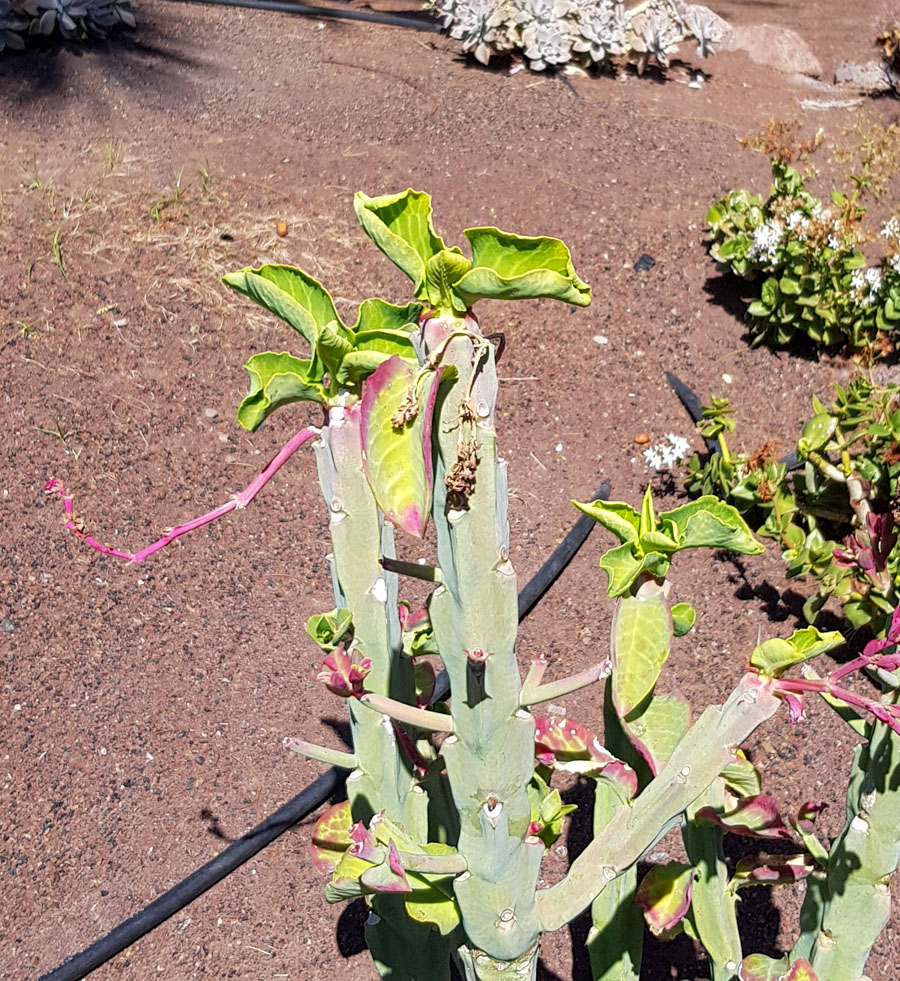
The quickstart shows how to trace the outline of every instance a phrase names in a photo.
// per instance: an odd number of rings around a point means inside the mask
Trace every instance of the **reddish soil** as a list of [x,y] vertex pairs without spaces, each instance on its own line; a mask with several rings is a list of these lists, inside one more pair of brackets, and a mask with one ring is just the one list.
[[[324,279],[346,312],[368,294],[405,299],[405,282],[356,228],[349,197],[359,187],[373,195],[414,185],[432,192],[439,227],[451,241],[475,223],[564,238],[596,299],[584,312],[545,302],[484,309],[483,326],[504,333],[501,437],[511,465],[513,559],[524,584],[575,521],[570,498],[585,498],[606,477],[616,498],[636,501],[651,478],[664,506],[680,488],[648,471],[633,437],[691,430],[663,375],[673,369],[699,392],[732,395],[746,446],[795,437],[811,398],[850,373],[845,360],[748,348],[740,300],[706,255],[703,218],[710,203],[732,186],[768,187],[768,161],[738,145],[770,118],[796,118],[834,138],[863,113],[883,122],[896,117],[896,102],[805,111],[799,100],[845,98],[732,53],[702,63],[708,82],[694,90],[685,64],[660,74],[559,78],[474,68],[447,38],[403,29],[147,0],[136,32],[87,50],[47,47],[0,59],[0,346],[4,419],[0,585],[0,878],[0,978],[33,979],[147,904],[292,797],[323,769],[281,750],[280,737],[292,733],[337,746],[342,705],[323,699],[304,619],[331,606],[325,517],[308,451],[291,462],[252,505],[136,566],[97,555],[63,531],[60,502],[42,495],[43,480],[56,475],[71,489],[88,529],[128,549],[228,498],[314,412],[294,406],[250,436],[233,419],[246,382],[241,364],[254,351],[292,347],[293,336],[217,284],[222,272],[263,261],[292,261]],[[98,971],[97,978],[372,978],[355,913],[327,906],[306,855],[309,826],[298,826],[201,899]],[[678,562],[672,577],[677,598],[696,604],[699,624],[673,651],[666,681],[701,707],[728,694],[758,636],[785,635],[797,625],[803,584],[786,586],[778,554],[755,561],[692,555]],[[609,540],[598,532],[521,630],[522,658],[546,651],[560,671],[577,671],[602,656],[611,610],[596,559]],[[793,728],[782,717],[750,747],[772,793],[783,801],[828,800],[827,828],[839,827],[850,741],[825,711],[812,706],[810,722]],[[872,58],[876,19],[870,4],[820,0],[799,4],[728,1],[714,6],[736,25],[767,21],[800,31],[830,78],[838,60]],[[790,944],[796,901],[760,892],[746,900],[748,951]],[[583,980],[582,928],[546,941],[542,978]],[[649,950],[645,978],[703,978],[706,969],[686,942]],[[896,933],[887,931],[869,962],[872,979],[895,977]],[[591,691],[566,702],[571,716],[598,725],[598,695]],[[546,875],[560,875],[565,855],[553,851]],[[648,272],[632,269],[643,251],[656,260]]]

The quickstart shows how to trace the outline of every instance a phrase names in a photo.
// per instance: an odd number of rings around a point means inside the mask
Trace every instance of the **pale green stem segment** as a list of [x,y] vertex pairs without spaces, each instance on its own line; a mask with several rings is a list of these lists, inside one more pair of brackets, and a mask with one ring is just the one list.
[[[534,719],[520,707],[521,682],[514,650],[518,622],[516,580],[508,552],[506,466],[496,458],[494,420],[497,386],[493,349],[484,342],[473,317],[432,319],[423,326],[424,355],[443,350],[442,363],[456,366],[458,380],[439,396],[434,429],[437,453],[433,515],[436,526],[438,561],[445,581],[432,593],[429,610],[437,642],[451,682],[451,710],[455,731],[441,745],[449,780],[460,819],[458,850],[467,859],[468,871],[454,881],[464,929],[472,948],[481,953],[470,961],[479,978],[493,977],[491,964],[507,965],[536,947],[541,931],[534,897],[544,845],[528,833],[531,818],[527,789],[534,771]],[[445,477],[460,473],[456,464],[473,450],[477,459],[474,481],[467,494],[449,497]]]
[[463,945],[455,953],[457,965],[460,969],[465,981],[508,981],[512,978],[516,981],[536,981],[539,955],[539,943],[535,945],[513,961],[498,961],[481,951]]
[[[382,568],[381,556],[394,557],[393,530],[378,510],[363,468],[359,423],[359,405],[347,407],[332,407],[320,441],[315,445],[321,489],[329,512],[333,552],[330,558],[336,607],[352,609],[354,637],[363,655],[372,659],[372,667],[365,681],[368,690],[389,699],[416,704],[412,661],[401,657],[402,637],[398,614],[397,574]],[[417,785],[412,763],[400,753],[392,721],[349,697],[348,706],[357,767],[348,775],[346,786],[353,820],[368,823],[381,809],[415,841],[429,841],[429,796]],[[437,981],[449,980],[449,954],[457,942],[408,917],[402,896],[380,894],[372,898],[372,912],[366,927],[366,940],[379,974],[395,981],[421,981],[425,964],[429,975]]]
[[778,711],[780,701],[755,674],[746,674],[721,708],[709,706],[681,739],[664,767],[629,808],[619,810],[606,827],[602,837],[594,839],[573,863],[566,877],[559,884],[539,892],[537,898],[542,930],[558,930],[590,904],[605,886],[633,864],[679,820],[681,815],[710,785],[733,759],[736,748],[760,725]]
[[723,780],[718,779],[688,808],[682,828],[682,835],[690,862],[696,869],[691,901],[691,912],[698,936],[707,953],[713,981],[732,981],[736,976],[743,957],[736,913],[737,895],[730,887],[723,847],[723,833],[720,828],[708,825],[699,826],[692,820],[699,807],[709,805],[721,810],[725,800]]
[[[589,931],[586,944],[590,959],[593,981],[639,981],[643,949],[644,920],[641,908],[633,902],[637,884],[637,869],[636,864],[621,874],[597,895],[591,906],[592,925]],[[629,809],[630,805],[622,802],[616,791],[608,781],[599,779],[596,786],[593,825],[594,839],[604,835],[609,824],[617,812]]]
[[294,752],[327,765],[349,770],[355,770],[359,764],[358,758],[355,754],[317,745],[295,737],[288,737],[283,741],[286,748]]
[[802,934],[791,953],[791,961],[807,956],[820,981],[856,981],[864,976],[865,963],[871,949],[889,920],[891,907],[890,880],[900,860],[900,737],[882,722],[872,725],[870,742],[857,747],[854,759],[854,771],[847,793],[847,823],[841,836],[832,848],[824,878],[810,878],[801,913]]
[[[333,551],[332,570],[336,606],[353,610],[354,637],[362,655],[373,661],[365,683],[368,690],[414,703],[414,682],[411,662],[400,657],[403,644],[397,610],[397,576],[381,567],[381,554],[394,557],[393,528],[381,518],[363,469],[358,407],[332,407],[320,440],[315,446],[320,483],[328,510]],[[398,754],[393,726],[355,701],[347,699],[357,766],[346,782],[353,820],[367,822],[383,808],[389,818],[402,825],[415,840],[427,840],[426,799],[411,793],[414,782],[412,767]]]

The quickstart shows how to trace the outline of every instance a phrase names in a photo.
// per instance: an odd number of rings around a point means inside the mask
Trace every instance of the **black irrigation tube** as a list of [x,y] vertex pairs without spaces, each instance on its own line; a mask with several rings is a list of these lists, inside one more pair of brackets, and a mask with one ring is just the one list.
[[297,2],[286,2],[286,0],[172,0],[172,2],[195,3],[271,11],[313,17],[353,20],[390,25],[435,33],[440,32],[440,26],[436,21],[386,13],[329,7],[320,7]]
[[[666,378],[670,386],[675,393],[690,416],[693,422],[697,423],[702,417],[702,410],[701,401],[698,395],[672,372],[666,372]],[[792,452],[779,459],[778,463],[784,464],[789,472],[795,470],[803,466],[796,453]],[[712,455],[716,455],[720,452],[718,442],[714,439],[705,439],[707,450]]]
[[[266,819],[188,877],[90,945],[41,977],[38,981],[79,981],[155,928],[219,882],[335,794],[344,783],[347,771],[333,767]],[[575,556],[596,523],[589,515],[582,515],[561,543],[518,595],[518,614],[520,622],[530,613]],[[450,689],[446,672],[441,672],[436,683],[434,699],[444,698]],[[595,493],[593,500],[609,498],[610,482],[605,481]]]

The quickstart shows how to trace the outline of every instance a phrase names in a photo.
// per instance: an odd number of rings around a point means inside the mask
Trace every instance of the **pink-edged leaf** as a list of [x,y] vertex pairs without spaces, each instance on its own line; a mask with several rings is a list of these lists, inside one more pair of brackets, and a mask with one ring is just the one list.
[[787,955],[777,960],[761,954],[753,954],[743,959],[738,975],[740,981],[783,981],[785,975],[789,968]]
[[804,699],[802,694],[784,691],[782,695],[789,708],[789,719],[793,724],[806,719],[806,715],[804,705]]
[[782,819],[776,802],[770,797],[762,795],[752,797],[740,798],[735,808],[728,812],[720,813],[708,805],[698,810],[695,817],[697,823],[712,823],[734,834],[751,837],[792,839],[792,834]]
[[317,675],[317,680],[325,684],[330,691],[342,697],[359,696],[363,691],[363,681],[372,668],[372,660],[367,657],[360,658],[357,663],[354,659],[360,652],[356,649],[346,650],[341,643],[337,648],[329,653],[322,663],[321,669]]
[[638,793],[638,780],[636,772],[627,764],[621,761],[616,761],[605,766],[602,771],[601,777],[613,783],[616,787],[622,800],[629,801]]
[[622,723],[632,743],[648,764],[654,777],[659,772],[690,725],[690,707],[687,702],[675,696],[654,696],[650,700],[641,715],[630,721],[623,719]]
[[738,861],[732,881],[737,888],[748,885],[768,885],[793,884],[805,878],[818,867],[818,863],[807,852],[793,856],[773,855],[748,856]]
[[378,847],[377,841],[373,832],[365,827],[361,820],[351,828],[349,835],[352,842],[349,849],[349,853],[360,859],[374,864],[381,860],[381,856]]
[[800,958],[791,965],[789,970],[784,976],[784,981],[818,981],[818,976],[809,961],[804,958]]
[[349,803],[344,801],[329,807],[318,820],[314,826],[312,839],[309,846],[310,857],[316,869],[323,874],[331,874],[344,854],[352,846],[352,820]]
[[645,876],[636,891],[634,900],[644,911],[644,917],[652,933],[657,936],[670,931],[682,920],[690,907],[694,877],[694,870],[692,866],[677,862],[672,862],[653,867]]
[[361,406],[361,442],[365,471],[378,505],[393,524],[419,538],[423,537],[430,510],[433,487],[431,435],[433,410],[442,370],[420,372],[415,366],[394,355],[380,365],[365,383]]
[[617,762],[617,758],[606,750],[592,731],[580,723],[565,718],[537,716],[535,720],[535,754],[540,762],[557,769],[586,774],[596,774],[609,764]]
[[380,893],[410,893],[412,889],[402,865],[395,843],[391,840],[389,844],[386,859],[379,864],[371,867],[362,873],[360,880],[365,887],[373,892]]
[[814,832],[814,824],[817,819],[819,814],[827,808],[827,802],[818,803],[814,802],[805,802],[799,809],[795,823],[797,827],[805,832],[810,833]]

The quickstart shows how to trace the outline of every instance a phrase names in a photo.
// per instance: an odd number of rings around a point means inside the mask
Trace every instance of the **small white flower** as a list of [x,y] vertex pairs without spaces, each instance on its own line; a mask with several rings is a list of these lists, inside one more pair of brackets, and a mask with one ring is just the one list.
[[900,238],[900,220],[896,217],[891,217],[885,224],[882,229],[880,235],[886,238]]
[[769,262],[773,262],[777,256],[777,248],[783,236],[783,227],[779,221],[772,219],[755,229],[753,234],[754,240],[747,253],[747,257],[754,261],[760,260]]
[[850,283],[851,288],[855,290],[860,290],[864,288],[865,282],[865,275],[862,269],[857,269],[852,273]]
[[665,437],[666,441],[643,451],[643,455],[648,466],[657,471],[668,470],[684,459],[690,448],[689,440],[676,434],[668,433]]
[[829,247],[834,250],[838,250],[840,246],[840,243],[836,236],[832,235],[828,237],[827,242]]
[[865,279],[873,291],[877,292],[881,288],[882,282],[882,275],[881,270],[876,267],[868,267],[865,272]]
[[793,231],[800,227],[804,227],[809,223],[800,210],[795,210],[787,216],[786,223],[789,230]]
[[895,254],[889,257],[888,262],[891,268],[900,275],[900,255]]

